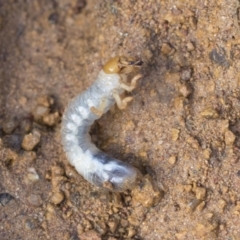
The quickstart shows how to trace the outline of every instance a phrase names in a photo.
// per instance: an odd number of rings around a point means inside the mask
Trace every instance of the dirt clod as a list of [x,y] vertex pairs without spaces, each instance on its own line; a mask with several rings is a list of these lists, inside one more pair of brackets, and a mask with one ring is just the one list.
[[206,194],[206,189],[201,187],[196,187],[195,190],[196,198],[200,200],[203,200],[205,198]]
[[141,183],[132,190],[132,199],[135,204],[139,203],[146,207],[150,207],[155,206],[160,202],[163,197],[163,192],[162,192],[159,190],[155,189],[155,188],[152,183],[151,179],[147,174],[141,181]]
[[39,131],[35,130],[33,130],[32,133],[30,133],[24,136],[22,143],[22,148],[27,151],[32,151],[35,147],[40,141],[41,135]]
[[60,118],[59,113],[57,112],[54,113],[46,115],[43,116],[43,123],[49,126],[53,126],[57,124],[59,122]]
[[94,230],[90,230],[90,231],[83,233],[79,235],[79,238],[83,240],[90,240],[88,239],[95,240],[101,240],[101,238],[99,234],[95,231]]

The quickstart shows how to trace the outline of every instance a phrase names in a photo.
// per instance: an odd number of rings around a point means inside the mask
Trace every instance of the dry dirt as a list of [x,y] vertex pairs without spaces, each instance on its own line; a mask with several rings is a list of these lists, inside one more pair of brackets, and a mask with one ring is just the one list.
[[[63,240],[104,239],[108,240],[121,239],[179,239],[240,240],[240,28],[240,5],[238,0],[161,0],[92,1],[78,0],[0,0],[0,240],[59,239]],[[124,111],[114,108],[94,124],[91,134],[96,145],[109,154],[132,164],[139,168],[143,174],[142,186],[137,189],[119,194],[103,192],[86,182],[68,163],[61,146],[60,135],[61,116],[70,99],[91,85],[105,61],[116,55],[132,55],[140,58],[145,62],[141,72],[144,76],[131,94],[135,99]]]

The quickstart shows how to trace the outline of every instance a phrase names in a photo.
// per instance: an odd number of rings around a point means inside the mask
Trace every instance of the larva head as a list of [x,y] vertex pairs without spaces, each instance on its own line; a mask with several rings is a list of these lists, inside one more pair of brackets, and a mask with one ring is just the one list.
[[132,72],[137,68],[141,67],[143,63],[142,61],[131,57],[119,56],[111,59],[104,65],[103,70],[105,73],[110,74],[127,74]]

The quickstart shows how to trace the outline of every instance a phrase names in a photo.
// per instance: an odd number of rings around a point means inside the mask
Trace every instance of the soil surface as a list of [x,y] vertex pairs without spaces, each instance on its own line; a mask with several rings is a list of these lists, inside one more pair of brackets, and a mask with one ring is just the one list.
[[[238,0],[167,0],[122,1],[106,0],[101,1],[73,0],[38,0],[34,1],[14,0],[0,0],[0,240],[60,239],[65,240],[104,239],[108,240],[121,239],[177,239],[236,240],[240,238],[240,5]],[[91,85],[105,62],[116,54],[139,57],[145,62],[141,70],[143,76],[135,90],[127,94],[135,98],[124,111],[115,107],[94,124],[91,133],[94,143],[108,154],[136,166],[143,173],[141,185],[122,193],[101,191],[83,179],[68,162],[62,149],[60,135],[61,116],[70,99]]]

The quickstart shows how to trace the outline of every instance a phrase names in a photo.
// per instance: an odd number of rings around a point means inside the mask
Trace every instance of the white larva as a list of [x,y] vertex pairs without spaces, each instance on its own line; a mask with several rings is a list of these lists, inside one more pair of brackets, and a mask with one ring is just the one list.
[[102,114],[108,111],[112,105],[116,102],[118,107],[123,110],[126,107],[128,102],[132,100],[132,97],[127,97],[121,100],[120,95],[126,90],[131,91],[135,88],[137,80],[142,76],[138,74],[134,77],[128,85],[127,82],[127,76],[137,68],[142,65],[142,61],[121,56],[113,58],[106,63],[104,67],[100,72],[96,80],[91,87],[74,98],[66,109],[62,119],[62,143],[68,159],[69,161],[84,178],[96,186],[116,191],[122,191],[131,188],[137,178],[138,170],[129,164],[116,159],[109,156],[97,148],[91,141],[89,133],[90,128],[94,121],[100,118]]

